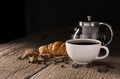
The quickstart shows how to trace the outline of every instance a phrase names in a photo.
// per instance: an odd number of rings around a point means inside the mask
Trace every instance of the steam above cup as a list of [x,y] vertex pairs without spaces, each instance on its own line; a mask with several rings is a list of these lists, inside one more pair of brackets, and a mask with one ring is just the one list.
[[[71,39],[69,40],[68,40],[65,42],[66,46],[66,50],[68,55],[75,63],[82,64],[87,64],[93,61],[94,60],[98,59],[102,59],[106,58],[109,54],[109,50],[106,46],[102,46],[100,41],[99,40],[91,39]],[[106,52],[107,53],[103,56],[99,56],[100,53],[100,49],[104,49]]]

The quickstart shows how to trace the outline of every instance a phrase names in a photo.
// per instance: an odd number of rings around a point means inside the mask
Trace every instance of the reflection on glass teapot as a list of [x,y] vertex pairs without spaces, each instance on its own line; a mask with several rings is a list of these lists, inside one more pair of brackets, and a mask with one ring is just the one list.
[[88,21],[86,22],[79,22],[79,26],[74,28],[74,32],[75,31],[73,35],[72,36],[73,39],[87,39],[85,38],[90,39],[97,39],[101,41],[103,45],[107,45],[111,43],[113,36],[113,32],[110,24],[109,24],[102,22],[92,22],[91,20],[91,16],[86,16],[88,17]]

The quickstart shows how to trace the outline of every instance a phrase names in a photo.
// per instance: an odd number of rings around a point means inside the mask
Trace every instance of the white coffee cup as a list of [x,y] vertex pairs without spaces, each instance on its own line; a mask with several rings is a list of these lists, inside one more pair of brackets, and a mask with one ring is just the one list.
[[[100,41],[99,40],[91,39],[69,39],[71,40],[67,40],[65,44],[66,44],[66,50],[68,54],[68,55],[75,63],[82,64],[87,64],[91,62],[96,59],[102,59],[106,58],[109,54],[109,50],[106,46],[102,46]],[[106,53],[104,56],[100,56],[99,58],[100,49],[105,49]]]

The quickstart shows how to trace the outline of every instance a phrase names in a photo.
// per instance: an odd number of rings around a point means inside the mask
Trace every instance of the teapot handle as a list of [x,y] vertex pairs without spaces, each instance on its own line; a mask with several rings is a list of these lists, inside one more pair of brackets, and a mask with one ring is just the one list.
[[111,36],[110,40],[104,45],[107,45],[111,43],[113,36],[113,32],[111,26],[112,28],[112,26],[106,23],[102,22],[100,22],[99,25],[104,25],[108,27],[110,31],[111,35]]

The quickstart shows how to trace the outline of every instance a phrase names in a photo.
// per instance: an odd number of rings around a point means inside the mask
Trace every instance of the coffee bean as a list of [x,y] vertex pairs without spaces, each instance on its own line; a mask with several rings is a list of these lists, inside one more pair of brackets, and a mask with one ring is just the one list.
[[45,65],[48,63],[44,62],[42,63]]
[[29,60],[28,63],[31,63]]
[[17,59],[21,60],[25,59],[24,58],[23,59],[20,55]]
[[46,64],[47,60],[42,60],[42,62],[45,66]]
[[64,62],[65,61],[68,61],[70,59],[67,57],[63,57]]
[[66,60],[65,64],[69,64],[68,60],[67,62]]
[[48,55],[42,55],[40,56],[44,59],[48,59],[49,58]]
[[58,61],[54,60],[51,62],[55,65],[58,64]]
[[64,60],[62,59],[57,59],[58,64],[59,63],[64,62]]
[[[94,61],[94,62],[87,64],[86,67],[89,68],[94,67],[98,67],[97,71],[100,72],[104,72],[105,73],[110,71],[110,69],[114,69],[116,67],[107,62],[98,62]],[[100,68],[99,69],[99,67],[100,67]]]
[[95,65],[91,63],[88,63],[86,67],[89,68],[96,66]]
[[79,65],[77,63],[73,63],[75,64],[72,64],[72,68],[79,68]]
[[98,68],[98,72],[103,73],[105,73],[109,71],[109,69],[104,67],[100,68]]
[[115,67],[116,66],[110,65],[105,65],[106,68],[114,69]]
[[38,59],[36,63],[38,64],[41,64],[41,61],[39,60]]
[[52,61],[52,64],[58,64],[56,62]]
[[64,68],[66,67],[62,64],[61,67]]

